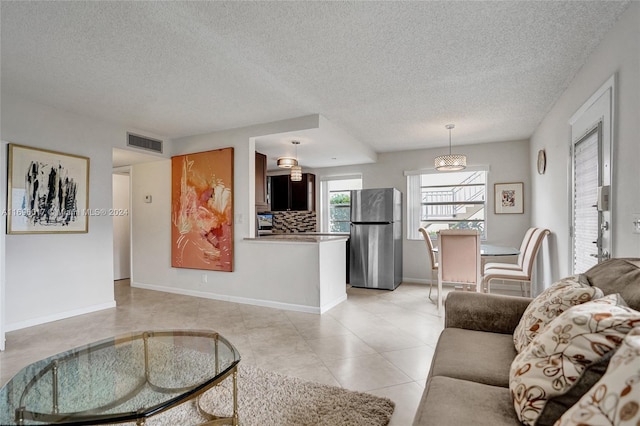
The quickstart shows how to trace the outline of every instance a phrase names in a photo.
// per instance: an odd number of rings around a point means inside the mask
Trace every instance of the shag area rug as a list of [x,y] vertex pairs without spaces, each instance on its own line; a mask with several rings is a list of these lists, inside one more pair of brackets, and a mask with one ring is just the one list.
[[[330,426],[383,426],[389,423],[395,405],[393,401],[365,393],[352,391],[337,387],[320,384],[265,371],[258,368],[241,364],[238,368],[238,408],[240,425],[245,426],[313,426],[317,425]],[[177,407],[147,419],[146,425],[152,426],[199,425],[207,420],[197,413],[194,401],[189,401]],[[218,386],[206,392],[201,398],[201,405],[204,410],[215,415],[230,416],[232,412],[232,381],[230,376]]]

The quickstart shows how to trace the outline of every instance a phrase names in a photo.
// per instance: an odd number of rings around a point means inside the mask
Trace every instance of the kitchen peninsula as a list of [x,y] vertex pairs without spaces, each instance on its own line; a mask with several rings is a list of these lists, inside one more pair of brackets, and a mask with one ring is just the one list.
[[254,262],[256,268],[263,268],[266,274],[273,270],[278,276],[278,285],[275,291],[279,294],[271,295],[271,299],[275,297],[290,309],[306,312],[322,314],[342,302],[346,300],[346,265],[345,260],[347,235],[320,235],[300,233],[287,233],[263,236],[256,238],[244,238],[245,242],[254,245],[253,250],[259,254]]

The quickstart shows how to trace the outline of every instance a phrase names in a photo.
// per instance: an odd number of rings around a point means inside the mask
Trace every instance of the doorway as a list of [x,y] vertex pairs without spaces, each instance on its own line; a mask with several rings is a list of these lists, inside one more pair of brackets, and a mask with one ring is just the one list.
[[615,78],[612,76],[574,115],[571,120],[571,174],[570,225],[571,251],[570,268],[573,274],[584,272],[593,266],[611,257],[612,253],[612,172],[612,163],[614,87]]
[[131,242],[130,219],[131,212],[130,203],[130,177],[128,168],[125,170],[114,171],[112,176],[113,180],[113,257],[114,281],[131,278]]

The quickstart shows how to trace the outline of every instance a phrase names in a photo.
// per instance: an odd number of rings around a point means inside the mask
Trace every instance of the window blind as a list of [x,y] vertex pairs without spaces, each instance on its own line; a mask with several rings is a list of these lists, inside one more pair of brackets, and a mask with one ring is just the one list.
[[598,245],[593,242],[598,242],[599,232],[599,213],[596,207],[599,182],[599,132],[595,129],[580,140],[574,146],[574,239],[574,245],[573,249],[574,257],[574,273],[581,273],[598,263]]

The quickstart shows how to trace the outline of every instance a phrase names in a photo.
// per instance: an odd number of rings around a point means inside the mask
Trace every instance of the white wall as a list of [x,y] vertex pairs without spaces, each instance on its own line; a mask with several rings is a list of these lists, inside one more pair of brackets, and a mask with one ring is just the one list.
[[[528,140],[522,141],[500,142],[485,144],[459,146],[456,151],[467,155],[469,165],[490,165],[487,188],[487,242],[497,244],[519,247],[523,236],[530,223],[530,178],[529,169],[531,165]],[[318,181],[324,176],[359,173],[363,175],[363,188],[395,187],[403,193],[403,275],[405,281],[424,282],[431,280],[430,266],[424,240],[407,240],[406,205],[407,182],[403,171],[426,169],[433,169],[434,158],[445,153],[443,149],[418,150],[386,153],[378,154],[378,162],[371,164],[319,169],[315,170]],[[525,204],[525,214],[494,215],[493,194],[494,183],[500,182],[524,182]]]
[[129,198],[130,196],[130,178],[128,174],[113,174],[113,208],[115,213],[113,217],[113,260],[114,280],[130,278],[130,214]]
[[617,74],[613,152],[613,183],[612,190],[613,224],[613,257],[640,257],[640,236],[632,233],[632,213],[640,213],[640,191],[637,186],[640,181],[640,142],[638,138],[640,131],[640,3],[634,2],[592,55],[538,127],[531,139],[530,150],[531,158],[535,158],[539,149],[545,149],[547,156],[547,172],[540,176],[532,168],[533,202],[532,220],[534,225],[547,227],[553,232],[546,250],[542,253],[539,274],[544,274],[546,286],[570,272],[569,255],[570,248],[569,225],[570,208],[567,183],[570,177],[569,162],[570,129],[569,119],[611,75]]
[[[304,282],[310,271],[317,271],[318,265],[317,247],[274,243],[279,248],[275,251],[273,245],[244,240],[255,226],[255,197],[254,192],[255,144],[253,138],[258,136],[317,128],[318,124],[317,115],[273,123],[185,138],[173,141],[174,155],[204,151],[227,147],[234,147],[234,272],[206,271],[171,267],[171,161],[163,161],[132,166],[132,268],[133,272],[132,285],[141,287],[249,303],[264,301],[267,306],[277,306],[289,304],[292,309],[318,304],[320,300],[307,300],[309,294],[304,294],[296,283]],[[152,195],[153,202],[146,205],[143,201],[146,194]],[[283,281],[291,282],[290,286],[283,285]]]
[[[5,326],[6,322],[5,313],[5,303],[6,299],[5,292],[5,259],[6,247],[5,243],[6,221],[4,217],[0,217],[0,222],[0,351],[5,350]],[[0,164],[6,164],[7,159],[5,149],[5,143],[0,143]],[[0,188],[6,188],[6,174],[2,171],[0,171]],[[6,197],[0,197],[0,208],[4,213],[6,210]],[[0,136],[0,142],[2,139]]]
[[[5,263],[5,330],[9,331],[84,313],[115,306],[113,284],[113,221],[111,215],[89,217],[89,232],[85,234],[50,234],[6,235],[4,255]],[[125,147],[127,130],[114,125],[31,102],[2,92],[2,117],[1,128],[4,145],[8,142],[90,157],[89,209],[112,208],[112,147]],[[3,176],[7,173],[6,162],[1,162]]]

